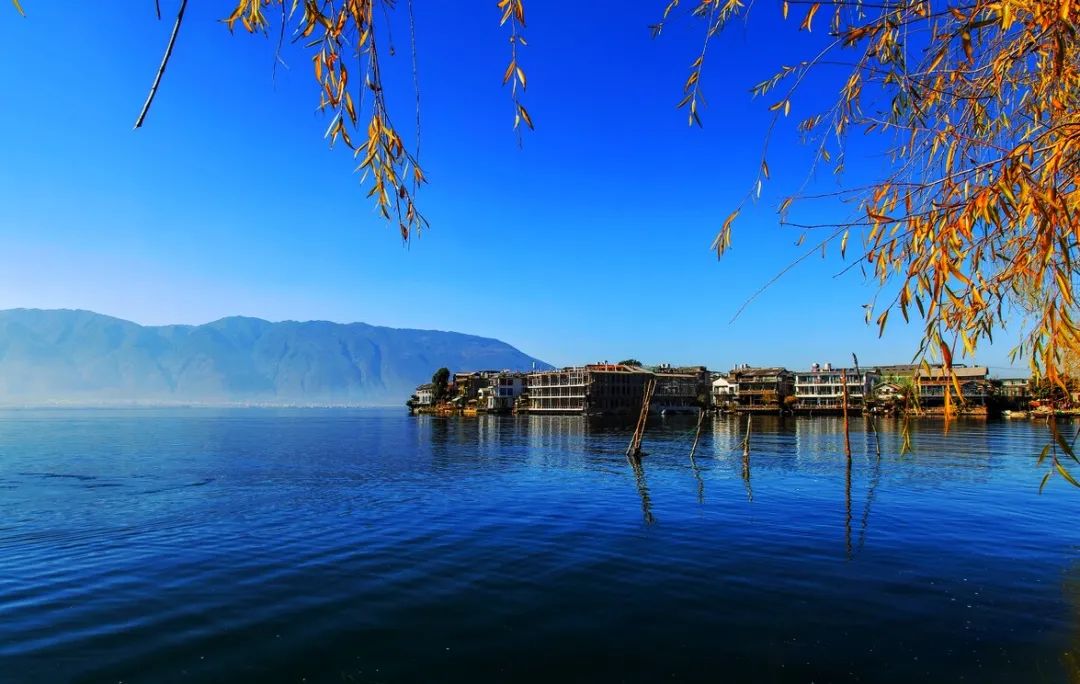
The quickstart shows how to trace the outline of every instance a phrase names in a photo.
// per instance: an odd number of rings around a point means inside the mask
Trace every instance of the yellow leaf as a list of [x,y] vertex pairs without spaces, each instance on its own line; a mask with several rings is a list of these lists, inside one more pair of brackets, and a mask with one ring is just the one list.
[[519,104],[517,108],[520,115],[530,129],[534,129],[533,123],[527,111],[523,106]]
[[727,217],[713,242],[711,248],[717,252],[718,256],[722,254],[730,243],[730,229],[733,222],[741,210],[737,209]]
[[801,25],[800,30],[804,29],[810,32],[812,20],[814,16],[820,7],[820,2],[815,2],[810,8]]
[[1080,487],[1080,485],[1077,481],[1059,462],[1055,461],[1054,465],[1058,472],[1071,484],[1077,487]]

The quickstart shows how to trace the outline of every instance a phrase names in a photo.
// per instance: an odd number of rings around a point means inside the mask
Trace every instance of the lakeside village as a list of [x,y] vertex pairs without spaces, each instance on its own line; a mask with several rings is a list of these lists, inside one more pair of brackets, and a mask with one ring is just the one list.
[[451,372],[443,367],[433,377],[432,382],[420,385],[406,403],[412,414],[471,415],[482,413],[555,414],[632,418],[639,415],[648,396],[649,412],[661,415],[695,414],[699,411],[815,415],[840,414],[846,402],[848,412],[929,415],[941,415],[945,412],[946,394],[957,415],[1014,418],[1076,413],[1080,392],[1025,378],[990,378],[988,367],[953,364],[952,376],[940,365],[901,365],[835,369],[831,364],[815,364],[807,371],[792,371],[782,367],[754,367],[739,365],[725,373],[711,371],[704,367],[645,366],[632,360],[530,372],[494,371]]

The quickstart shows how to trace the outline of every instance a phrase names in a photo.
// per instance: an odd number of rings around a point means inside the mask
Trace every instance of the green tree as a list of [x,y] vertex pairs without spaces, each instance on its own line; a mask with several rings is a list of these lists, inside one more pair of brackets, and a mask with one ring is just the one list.
[[442,367],[437,370],[432,377],[433,391],[433,396],[435,403],[446,399],[448,395],[448,391],[450,372],[448,368]]
[[618,364],[623,365],[634,366],[639,367],[643,367],[643,364],[638,360],[633,358],[629,358],[618,362]]

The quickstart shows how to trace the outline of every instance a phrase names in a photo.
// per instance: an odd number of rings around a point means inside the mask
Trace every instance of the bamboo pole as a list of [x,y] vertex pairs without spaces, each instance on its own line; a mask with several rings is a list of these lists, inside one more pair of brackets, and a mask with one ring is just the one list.
[[700,436],[705,415],[704,409],[699,409],[699,417],[696,429],[695,436],[690,454],[690,460],[693,462]]
[[627,457],[633,459],[640,458],[641,454],[641,441],[646,425],[650,407],[650,403],[654,392],[656,383],[655,379],[651,379],[646,382],[643,394],[643,399],[641,411],[629,446],[626,453]]
[[743,442],[743,453],[744,457],[748,457],[750,453],[751,416],[751,415],[748,411],[747,418],[747,422],[745,434]]
[[843,420],[845,447],[845,454],[850,462],[851,456],[850,433],[849,427],[848,406],[849,395],[846,369],[841,369],[842,393],[842,402]]

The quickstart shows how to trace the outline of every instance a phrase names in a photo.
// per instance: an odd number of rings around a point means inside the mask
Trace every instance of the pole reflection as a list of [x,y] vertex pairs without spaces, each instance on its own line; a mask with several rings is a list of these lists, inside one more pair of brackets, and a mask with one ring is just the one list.
[[877,488],[880,483],[882,470],[881,466],[882,462],[879,448],[876,457],[874,467],[861,521],[860,531],[857,548],[860,553],[864,544],[869,520],[870,512]]
[[698,485],[698,495],[697,499],[699,504],[704,504],[705,499],[704,496],[704,482],[699,468],[694,457],[693,453],[691,453],[690,460],[691,468]]
[[751,466],[749,450],[745,450],[743,455],[742,464],[742,478],[746,490],[748,501],[753,502],[753,494],[751,482]]
[[852,557],[852,498],[851,494],[852,488],[852,458],[849,452],[846,457],[845,480],[845,544],[846,556],[849,561]]
[[650,525],[654,523],[655,519],[652,513],[651,499],[649,493],[641,460],[639,457],[627,456],[634,473],[636,486],[641,499],[643,518],[646,525]]

